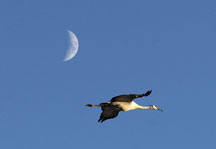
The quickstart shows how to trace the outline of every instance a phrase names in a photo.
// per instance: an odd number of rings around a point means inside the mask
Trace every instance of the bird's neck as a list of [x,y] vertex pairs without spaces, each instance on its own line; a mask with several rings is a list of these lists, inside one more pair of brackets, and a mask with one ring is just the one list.
[[139,105],[133,101],[132,101],[128,110],[126,111],[130,110],[141,109],[151,109],[151,106],[143,106]]
[[136,109],[151,109],[151,106],[140,106]]

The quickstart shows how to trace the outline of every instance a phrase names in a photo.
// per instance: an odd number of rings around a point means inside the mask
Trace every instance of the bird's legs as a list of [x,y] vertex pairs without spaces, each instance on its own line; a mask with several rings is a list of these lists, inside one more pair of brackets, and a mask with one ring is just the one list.
[[102,103],[98,105],[88,104],[86,104],[86,106],[91,107],[101,107],[105,105],[107,103]]
[[86,106],[91,107],[100,107],[100,105],[87,104],[86,105]]

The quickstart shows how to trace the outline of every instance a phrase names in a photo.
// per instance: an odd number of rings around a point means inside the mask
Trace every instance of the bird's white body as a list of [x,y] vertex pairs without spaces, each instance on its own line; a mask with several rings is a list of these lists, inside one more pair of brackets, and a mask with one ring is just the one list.
[[118,105],[122,110],[122,111],[126,111],[138,109],[144,109],[143,106],[138,105],[138,104],[133,101],[131,102],[115,102],[111,103],[114,105]]

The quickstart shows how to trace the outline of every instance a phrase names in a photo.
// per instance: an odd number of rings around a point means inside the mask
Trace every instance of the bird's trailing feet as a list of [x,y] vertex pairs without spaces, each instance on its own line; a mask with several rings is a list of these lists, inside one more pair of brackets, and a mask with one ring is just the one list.
[[87,104],[84,106],[90,107],[94,107],[94,105],[92,104]]

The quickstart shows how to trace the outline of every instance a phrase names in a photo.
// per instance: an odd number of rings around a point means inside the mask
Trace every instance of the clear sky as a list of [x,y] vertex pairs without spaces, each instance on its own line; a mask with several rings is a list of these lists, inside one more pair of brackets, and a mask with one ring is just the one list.
[[[215,114],[216,96],[216,0],[183,0],[179,1],[167,0],[45,0],[1,0],[0,5],[0,113],[0,149],[81,149],[88,148],[101,149],[120,148],[129,149],[134,148],[141,149],[145,148],[158,149],[216,148],[216,118]],[[97,122],[101,111],[97,108],[90,108],[83,106],[89,103],[96,104],[110,100],[113,96],[132,93],[144,93],[148,90],[153,90],[151,96],[135,100],[141,105],[155,104],[165,112],[150,110],[137,110],[121,113],[116,119],[108,120],[101,124]],[[69,43],[68,29],[74,32],[79,40],[79,50],[76,56],[71,61],[63,62]]]

